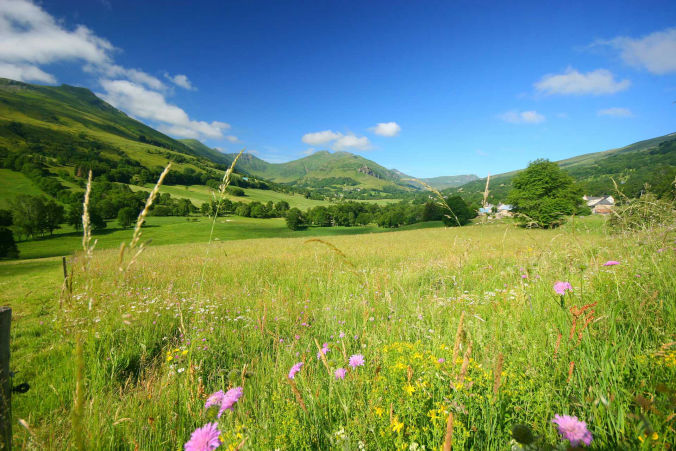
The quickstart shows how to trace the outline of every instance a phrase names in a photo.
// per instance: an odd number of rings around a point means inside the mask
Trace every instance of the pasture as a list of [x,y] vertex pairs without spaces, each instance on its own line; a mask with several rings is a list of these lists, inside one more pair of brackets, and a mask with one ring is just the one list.
[[[16,447],[62,449],[79,445],[92,449],[181,449],[195,428],[217,420],[224,449],[439,449],[450,438],[454,449],[505,449],[510,446],[512,426],[523,423],[544,443],[561,443],[552,420],[555,414],[571,414],[586,422],[596,449],[665,447],[676,441],[674,430],[676,295],[676,244],[673,229],[628,235],[612,235],[598,218],[583,218],[555,230],[525,230],[506,223],[325,237],[322,242],[289,230],[286,237],[206,243],[159,237],[129,266],[129,255],[120,263],[118,249],[96,250],[89,264],[81,251],[69,264],[73,270],[72,293],[64,289],[59,259],[0,263],[0,303],[13,307],[12,362],[16,383],[30,382],[30,392],[14,396],[14,418],[26,420],[28,430],[14,421]],[[210,393],[242,386],[243,397],[219,418],[203,406]],[[218,220],[214,235],[223,241],[231,229],[254,226]],[[573,289],[560,296],[552,290],[556,281],[569,282]],[[203,223],[194,231],[208,241],[208,230]],[[83,343],[82,362],[75,358],[77,341]],[[290,369],[302,361],[301,370],[289,378]],[[152,236],[153,226],[143,230],[143,240]],[[339,368],[347,370],[343,379],[335,374]],[[363,366],[350,358],[363,355]]]

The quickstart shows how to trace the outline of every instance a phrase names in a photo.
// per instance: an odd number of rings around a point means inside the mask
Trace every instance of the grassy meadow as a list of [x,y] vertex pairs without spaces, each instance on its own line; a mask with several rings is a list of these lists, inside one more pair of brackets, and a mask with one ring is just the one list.
[[[514,424],[527,424],[542,441],[560,443],[552,419],[555,414],[571,414],[586,422],[593,436],[592,449],[661,449],[675,443],[676,317],[676,236],[673,229],[626,235],[611,235],[599,217],[577,219],[556,230],[525,230],[505,223],[325,237],[319,242],[299,233],[276,238],[160,246],[157,239],[129,266],[129,254],[120,268],[118,249],[94,251],[90,264],[82,253],[68,260],[73,271],[72,296],[64,289],[59,258],[0,263],[0,303],[14,308],[11,348],[15,383],[30,382],[30,391],[13,397],[14,443],[20,449],[68,449],[79,444],[87,449],[181,449],[195,428],[218,420],[223,449],[438,449],[449,439],[455,449],[507,449]],[[209,393],[243,386],[243,397],[217,420],[214,409],[203,409]],[[81,400],[73,409],[77,368],[75,342],[83,341]],[[569,281],[573,289],[561,297],[552,288],[556,281]],[[236,225],[219,219],[214,234],[220,238]],[[348,367],[348,359],[357,354],[364,356],[364,366]],[[292,381],[287,375],[299,361],[304,363]],[[343,380],[333,376],[337,368],[348,369]],[[143,239],[151,238],[153,226],[143,230]],[[323,357],[318,355],[318,346],[329,347]],[[611,259],[619,265],[602,266]]]
[[[225,241],[264,238],[306,237],[390,232],[394,229],[381,228],[375,225],[352,227],[312,227],[303,231],[291,231],[282,218],[270,218],[264,219],[233,216],[219,217],[214,232],[213,239],[216,243]],[[175,217],[149,217],[143,230],[144,239],[150,241],[152,245],[164,245],[208,242],[212,223],[211,218],[198,216],[192,217]],[[83,233],[76,231],[72,226],[63,225],[61,229],[57,229],[53,235],[17,242],[21,259],[30,259],[71,255],[81,247]],[[129,228],[123,229],[114,221],[108,221],[107,228],[93,233],[93,238],[97,240],[96,249],[119,249],[120,243],[131,240],[133,229]],[[431,221],[402,227],[405,230],[439,227],[443,226],[442,221]]]

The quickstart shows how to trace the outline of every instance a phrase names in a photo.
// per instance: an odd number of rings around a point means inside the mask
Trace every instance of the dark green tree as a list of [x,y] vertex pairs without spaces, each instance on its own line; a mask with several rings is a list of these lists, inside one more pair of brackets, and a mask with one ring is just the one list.
[[13,232],[9,228],[13,223],[11,210],[0,210],[0,258],[18,258],[19,252],[14,239]]
[[124,228],[130,227],[136,218],[136,214],[134,210],[130,207],[125,207],[118,210],[117,220],[119,225]]
[[291,208],[286,215],[286,223],[289,229],[294,230],[303,230],[307,228],[307,221],[305,217],[301,211],[297,208]]
[[530,163],[527,169],[516,175],[512,181],[512,188],[508,196],[508,202],[512,204],[514,212],[518,213],[518,218],[521,224],[533,227],[551,228],[556,227],[565,222],[565,217],[577,212],[583,204],[582,191],[570,175],[559,168],[557,164],[544,159],[539,159]]
[[44,211],[43,215],[42,222],[45,228],[51,235],[55,229],[59,228],[60,224],[64,222],[64,207],[52,200],[48,200],[48,201],[44,203]]
[[444,207],[439,209],[443,217],[441,218],[445,225],[450,227],[461,226],[468,224],[472,218],[476,217],[476,212],[470,209],[464,200],[459,196],[452,196],[446,199],[446,203],[450,209],[450,211]]

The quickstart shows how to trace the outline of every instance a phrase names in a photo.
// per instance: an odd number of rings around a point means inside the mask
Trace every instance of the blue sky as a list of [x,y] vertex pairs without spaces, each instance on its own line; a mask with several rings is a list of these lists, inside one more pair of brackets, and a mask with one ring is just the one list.
[[481,176],[518,169],[539,156],[555,160],[630,144],[636,141],[676,131],[676,1],[608,2],[369,1],[201,2],[184,1],[48,0],[36,4],[23,0],[0,0],[0,76],[36,83],[64,83],[88,87],[128,114],[175,137],[194,137],[230,153],[244,147],[271,163],[299,158],[317,150],[347,150],[418,177],[474,173]]

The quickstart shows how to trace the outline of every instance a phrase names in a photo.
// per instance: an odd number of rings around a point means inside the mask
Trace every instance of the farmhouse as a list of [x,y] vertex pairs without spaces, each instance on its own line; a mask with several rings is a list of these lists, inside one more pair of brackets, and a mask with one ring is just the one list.
[[594,197],[585,195],[583,198],[594,214],[610,214],[615,204],[614,198],[612,196],[608,196]]

